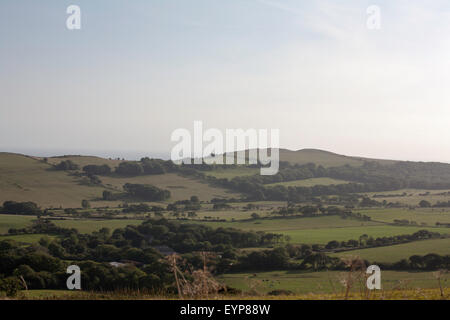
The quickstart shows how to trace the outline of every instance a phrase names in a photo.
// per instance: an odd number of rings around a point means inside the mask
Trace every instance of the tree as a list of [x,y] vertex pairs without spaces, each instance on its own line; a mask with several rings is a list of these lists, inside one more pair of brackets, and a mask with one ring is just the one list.
[[256,212],[251,214],[252,219],[259,219],[260,217]]
[[420,201],[419,206],[422,208],[427,208],[431,207],[431,203],[425,200],[421,200],[423,201]]
[[79,166],[70,160],[64,160],[59,163],[60,164],[55,165],[55,169],[58,170],[78,170],[79,168]]
[[86,209],[90,208],[90,204],[88,200],[82,200],[81,204],[83,209]]
[[102,199],[105,200],[113,200],[114,197],[113,196],[112,192],[107,190],[104,190],[102,194]]

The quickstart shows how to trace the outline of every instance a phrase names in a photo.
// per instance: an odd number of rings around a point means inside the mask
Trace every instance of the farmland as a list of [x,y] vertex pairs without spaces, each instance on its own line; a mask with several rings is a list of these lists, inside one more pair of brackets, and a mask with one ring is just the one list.
[[293,186],[306,187],[310,187],[318,185],[337,185],[342,184],[349,183],[349,181],[335,179],[329,178],[309,178],[311,179],[295,180],[291,181],[268,184],[265,186],[271,186],[282,185],[286,187]]
[[381,222],[392,223],[396,220],[403,220],[414,221],[418,224],[425,224],[429,226],[434,226],[437,222],[444,223],[450,223],[450,211],[447,209],[435,208],[431,208],[427,209],[419,208],[412,210],[401,208],[394,208],[386,209],[373,209],[357,210],[361,213],[370,216],[372,220]]
[[[344,288],[341,283],[347,273],[337,271],[321,272],[283,271],[279,271],[248,273],[225,274],[218,279],[229,285],[249,293],[258,294],[265,294],[271,291],[280,289],[287,290],[297,294],[320,293],[330,293],[343,294]],[[438,284],[432,272],[407,272],[385,271],[382,273],[383,279],[383,290],[387,290],[411,288],[437,288]],[[360,286],[358,283],[352,290],[359,293]]]
[[370,237],[384,237],[407,234],[411,234],[420,230],[425,229],[443,234],[450,234],[450,228],[433,228],[407,227],[385,226],[371,226],[367,227],[336,228],[307,229],[305,230],[296,230],[282,231],[281,233],[290,237],[292,243],[307,243],[312,244],[314,243],[325,244],[332,240],[341,241],[346,241],[352,239],[357,240],[361,235],[366,234]]
[[337,253],[332,255],[338,257],[343,257],[347,255],[355,255],[373,262],[395,262],[403,259],[407,259],[413,255],[425,255],[431,253],[441,254],[444,255],[449,253],[450,243],[450,238],[444,239],[437,239],[420,241],[383,247],[371,248]]

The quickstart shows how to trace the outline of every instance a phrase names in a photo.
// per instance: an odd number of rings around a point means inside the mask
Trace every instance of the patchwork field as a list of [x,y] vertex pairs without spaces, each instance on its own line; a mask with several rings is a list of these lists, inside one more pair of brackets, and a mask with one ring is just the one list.
[[333,256],[342,257],[348,255],[356,255],[373,262],[395,262],[403,259],[407,259],[413,255],[425,255],[431,253],[446,255],[450,254],[450,238],[445,239],[436,239],[419,241],[383,247],[371,248],[337,253],[331,255]]
[[[347,273],[335,271],[323,272],[280,271],[279,271],[271,272],[241,273],[222,275],[219,279],[230,286],[244,291],[250,293],[265,294],[271,291],[280,289],[289,290],[297,294],[320,293],[327,293],[344,294],[344,288],[340,281],[347,275]],[[406,272],[382,271],[382,290],[388,290],[414,288],[438,288],[438,284],[432,272]],[[356,283],[352,291],[359,293],[360,287],[360,283]]]

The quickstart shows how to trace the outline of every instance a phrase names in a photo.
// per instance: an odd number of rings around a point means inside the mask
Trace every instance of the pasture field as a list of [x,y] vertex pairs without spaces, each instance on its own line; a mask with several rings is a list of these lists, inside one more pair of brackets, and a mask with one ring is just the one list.
[[56,236],[49,235],[43,234],[25,234],[23,235],[16,235],[0,236],[0,241],[5,240],[14,240],[14,241],[26,244],[30,244],[37,243],[41,238],[46,237],[52,239],[56,238]]
[[7,234],[9,229],[12,228],[18,229],[19,228],[23,228],[29,226],[36,217],[35,216],[21,215],[10,215],[0,214],[0,235],[3,234]]
[[168,174],[154,175],[150,175],[131,177],[109,176],[101,176],[100,178],[105,185],[119,191],[123,191],[123,185],[127,183],[146,184],[154,185],[160,188],[166,189],[171,192],[171,198],[166,201],[171,202],[179,200],[185,200],[194,195],[198,196],[201,201],[208,201],[214,198],[240,198],[240,194],[229,192],[223,188],[214,187],[191,178],[183,177],[174,173],[166,173]]
[[446,223],[450,223],[450,209],[446,208],[429,208],[425,209],[419,208],[412,210],[401,208],[382,208],[378,209],[369,209],[355,210],[355,212],[359,212],[372,218],[372,220],[384,222],[388,223],[392,223],[396,220],[400,220],[404,219],[417,222],[418,224],[425,223],[429,226],[434,226],[437,222]]
[[[430,202],[431,204],[435,204],[439,201],[445,201],[445,202],[450,200],[450,195],[447,194],[450,190],[446,189],[442,190],[434,190],[412,189],[403,189],[399,190],[380,192],[367,193],[368,196],[376,200],[381,202],[385,199],[388,203],[391,202],[398,202],[406,205],[417,206],[421,200],[425,200]],[[404,196],[399,196],[383,197],[383,195],[401,195],[405,193],[407,194]],[[381,197],[372,197],[376,195]]]
[[[342,295],[345,289],[340,282],[349,272],[330,271],[318,272],[290,271],[273,271],[271,272],[239,273],[231,273],[220,276],[219,280],[230,286],[241,290],[248,293],[266,294],[271,291],[280,289],[289,290],[297,294],[322,293],[329,294],[333,293]],[[438,283],[432,272],[410,272],[382,271],[382,290],[406,289],[411,288],[438,288]],[[360,287],[360,283],[356,283],[351,291],[359,293]]]
[[445,239],[435,239],[411,242],[410,243],[400,244],[389,246],[364,249],[355,250],[331,254],[331,256],[342,257],[350,255],[355,255],[373,262],[395,262],[403,259],[407,259],[413,255],[424,255],[432,253],[443,255],[450,255],[450,237]]
[[102,187],[97,187],[81,185],[79,179],[68,175],[67,172],[51,170],[51,166],[34,158],[16,154],[4,153],[0,153],[0,204],[7,200],[22,201],[32,201],[43,207],[79,207],[83,198],[89,200],[100,197],[104,188]]
[[450,234],[450,228],[435,228],[392,226],[383,225],[379,226],[365,226],[357,227],[335,228],[324,228],[316,229],[294,230],[276,232],[281,233],[290,237],[290,242],[293,243],[320,244],[326,244],[330,241],[334,240],[339,241],[347,241],[351,239],[358,240],[361,235],[365,234],[374,238],[407,234],[411,234],[424,229],[435,232],[438,232],[442,234]]
[[318,185],[336,185],[349,183],[349,181],[335,179],[323,177],[324,178],[313,178],[300,180],[296,180],[269,184],[264,185],[268,187],[280,185],[287,187],[291,186],[300,187],[310,187]]
[[298,218],[286,218],[264,219],[251,220],[247,221],[223,222],[191,222],[194,223],[199,223],[210,226],[214,228],[223,227],[235,228],[244,230],[263,231],[278,233],[290,231],[297,232],[304,230],[312,230],[310,231],[319,230],[325,227],[327,231],[332,228],[341,229],[351,227],[371,226],[382,225],[379,223],[367,221],[361,221],[350,219],[343,219],[337,216],[324,216],[320,217]]
[[213,176],[217,178],[224,178],[231,179],[235,177],[246,176],[254,175],[260,173],[260,169],[255,168],[251,168],[243,166],[238,166],[240,167],[232,168],[224,168],[226,169],[219,168],[214,170],[208,171],[204,171],[204,173],[208,176]]

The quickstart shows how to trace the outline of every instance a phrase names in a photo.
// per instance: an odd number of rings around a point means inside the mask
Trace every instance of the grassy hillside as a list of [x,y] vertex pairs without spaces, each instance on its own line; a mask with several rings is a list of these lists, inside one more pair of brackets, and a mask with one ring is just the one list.
[[390,164],[396,161],[386,160],[372,159],[366,158],[345,156],[331,152],[321,150],[313,149],[305,149],[294,151],[284,149],[280,149],[280,160],[289,162],[292,164],[300,164],[313,163],[327,167],[341,166],[345,165],[356,166],[361,166],[366,160],[381,162],[379,163]]
[[104,188],[81,185],[78,178],[70,176],[65,171],[57,171],[51,170],[51,166],[37,159],[17,154],[0,153],[0,203],[8,200],[21,201],[32,201],[43,207],[79,207],[82,199],[94,199],[101,195]]
[[[126,183],[146,183],[170,190],[172,195],[170,201],[186,199],[193,195],[197,195],[202,200],[209,200],[215,197],[234,197],[239,198],[240,194],[233,194],[221,188],[211,187],[204,183],[174,174],[131,177],[100,177],[104,186],[89,186],[80,184],[80,178],[69,175],[66,171],[53,171],[51,164],[56,164],[64,160],[71,160],[81,167],[88,164],[107,164],[114,168],[121,161],[111,160],[95,157],[71,156],[48,158],[48,164],[39,158],[35,158],[17,154],[5,153],[0,153],[0,204],[7,200],[22,201],[32,201],[44,208],[51,207],[56,208],[61,207],[80,207],[82,199],[93,200],[100,199],[105,186],[122,192],[122,186]],[[104,206],[115,206],[120,203],[116,201],[111,202],[99,201],[90,203],[93,207]]]
[[174,173],[165,173],[167,174],[155,175],[147,175],[132,177],[108,176],[102,176],[101,179],[106,186],[112,187],[118,191],[122,191],[122,188],[125,183],[146,184],[151,184],[161,188],[169,190],[171,193],[171,198],[167,201],[182,200],[188,199],[193,195],[197,195],[201,201],[207,201],[213,198],[225,198],[229,197],[240,198],[239,194],[230,192],[218,187],[213,187],[194,179],[180,176]]

